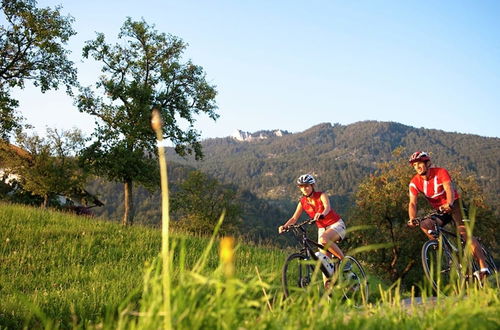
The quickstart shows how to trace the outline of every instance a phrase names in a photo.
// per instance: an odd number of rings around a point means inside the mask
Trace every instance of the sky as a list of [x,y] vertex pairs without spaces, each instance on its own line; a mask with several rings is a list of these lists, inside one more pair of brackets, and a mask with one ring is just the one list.
[[[95,84],[100,73],[100,65],[92,60],[82,61],[81,51],[86,41],[94,39],[97,31],[104,33],[109,41],[114,40],[127,17],[153,24],[158,31],[177,36],[189,45],[183,58],[203,67],[208,81],[217,86],[218,121],[214,121],[203,115],[197,116],[196,128],[201,131],[201,139],[230,136],[236,129],[250,132],[275,129],[299,132],[323,122],[346,124],[367,120],[391,121],[413,126],[500,138],[500,1],[287,1],[243,1],[97,0],[38,0],[38,7],[62,5],[62,14],[74,16],[74,28],[79,33],[68,42],[72,60],[77,64],[80,82],[86,86]],[[72,100],[61,90],[43,94],[32,86],[13,93],[20,102],[19,112],[41,133],[48,127],[61,129],[80,128],[88,135],[94,130],[94,119],[88,115],[79,113]]]

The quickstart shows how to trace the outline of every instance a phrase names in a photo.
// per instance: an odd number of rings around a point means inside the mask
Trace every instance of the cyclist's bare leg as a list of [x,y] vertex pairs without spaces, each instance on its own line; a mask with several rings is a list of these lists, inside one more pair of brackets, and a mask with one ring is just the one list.
[[[452,217],[454,221],[459,233],[464,241],[468,241],[468,236],[466,230],[459,207],[453,207],[452,212]],[[480,268],[488,268],[488,267],[485,261],[485,257],[479,243],[475,237],[471,235],[471,243],[472,253],[476,260],[479,262]]]
[[[488,267],[485,261],[485,257],[479,243],[476,238],[473,235],[471,238],[471,243],[472,253],[475,258],[479,262],[480,268],[488,268]],[[468,237],[467,233],[464,225],[458,227],[458,230],[461,236],[464,241],[467,241]]]
[[331,254],[335,255],[338,259],[342,260],[344,258],[344,254],[343,253],[336,243],[337,241],[341,240],[341,238],[339,234],[333,229],[327,229],[321,236],[319,242],[321,244],[324,246],[328,247],[329,257],[331,257]]

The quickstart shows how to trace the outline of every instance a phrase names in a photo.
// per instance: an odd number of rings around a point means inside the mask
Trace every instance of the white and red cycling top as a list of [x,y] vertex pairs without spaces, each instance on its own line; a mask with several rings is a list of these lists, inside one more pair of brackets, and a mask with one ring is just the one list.
[[[419,192],[422,192],[433,208],[437,209],[441,206],[447,203],[447,197],[442,183],[450,182],[451,178],[447,170],[443,168],[433,167],[427,170],[426,180],[418,174],[413,177],[409,185],[409,191],[412,196],[417,196]],[[452,200],[454,201],[458,198],[458,194],[456,190],[452,189],[453,196]]]

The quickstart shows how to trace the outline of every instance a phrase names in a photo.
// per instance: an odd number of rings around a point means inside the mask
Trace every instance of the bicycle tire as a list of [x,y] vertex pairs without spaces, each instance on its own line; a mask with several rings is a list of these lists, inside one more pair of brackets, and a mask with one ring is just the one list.
[[494,259],[488,249],[482,244],[481,245],[481,246],[483,253],[485,257],[485,260],[491,272],[497,273],[498,271],[498,269],[494,260]]
[[314,271],[314,267],[311,263],[311,260],[306,256],[300,253],[295,253],[288,256],[283,267],[282,272],[282,283],[285,299],[295,292],[302,291],[311,284]]
[[364,304],[368,301],[369,289],[366,274],[361,264],[352,256],[345,256],[343,261],[340,264],[339,271],[339,279],[338,283],[340,288],[342,291],[344,300],[345,300],[351,304],[357,306]]
[[439,291],[443,291],[444,288],[451,283],[453,275],[450,270],[456,268],[456,264],[454,261],[447,248],[440,249],[439,242],[438,240],[429,240],[423,245],[421,253],[422,266],[427,280],[431,283],[434,290]]

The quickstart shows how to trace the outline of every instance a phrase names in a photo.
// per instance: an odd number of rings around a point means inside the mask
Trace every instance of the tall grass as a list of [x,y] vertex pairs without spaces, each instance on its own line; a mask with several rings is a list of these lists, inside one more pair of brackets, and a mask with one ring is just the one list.
[[[159,255],[161,240],[159,231],[140,227],[125,228],[117,224],[14,205],[0,204],[0,328],[57,328],[155,329],[164,328],[162,276],[162,261]],[[239,241],[221,247],[217,237],[210,239],[173,233],[168,261],[171,268],[171,326],[176,329],[284,329],[309,328],[449,329],[457,328],[494,329],[500,327],[500,306],[498,290],[492,288],[480,289],[473,286],[465,286],[460,293],[433,298],[430,291],[420,299],[401,291],[397,283],[389,288],[379,288],[376,294],[379,298],[359,308],[350,306],[334,296],[330,299],[312,292],[289,299],[283,299],[279,274],[287,252],[277,249],[247,245]],[[402,296],[411,297],[403,302]]]

